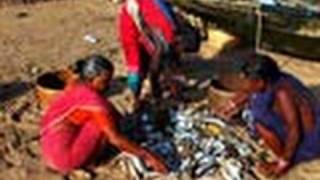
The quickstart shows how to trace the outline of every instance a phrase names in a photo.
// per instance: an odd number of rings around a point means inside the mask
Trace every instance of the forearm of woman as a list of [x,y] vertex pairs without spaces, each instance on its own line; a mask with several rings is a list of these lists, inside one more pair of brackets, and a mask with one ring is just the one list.
[[232,103],[233,101],[235,105],[240,107],[244,105],[247,101],[249,97],[249,93],[241,91],[242,92],[239,92],[231,99]]
[[107,134],[107,138],[109,142],[121,150],[135,155],[143,159],[147,156],[148,152],[137,144],[131,141],[119,133],[114,132],[110,132],[110,130],[105,130],[109,132],[105,133]]
[[298,119],[298,115],[297,108],[294,102],[293,103],[293,99],[288,92],[284,90],[281,90],[277,92],[277,101],[279,105],[280,110],[280,114],[282,118],[286,125],[287,137],[286,141],[285,142],[284,153],[282,158],[286,160],[290,161],[296,150],[299,141],[300,133],[301,133],[299,128]]
[[288,134],[284,150],[283,159],[290,161],[296,150],[299,140],[299,132],[298,134],[299,129],[295,126],[297,125],[288,125]]
[[293,128],[290,129],[292,130],[289,130],[285,146],[284,147],[284,151],[282,156],[280,156],[280,158],[287,161],[291,161],[293,156],[296,151],[299,140],[299,137],[297,131]]
[[97,112],[92,114],[94,119],[97,124],[101,129],[103,134],[105,135],[107,142],[115,146],[120,149],[138,156],[141,157],[146,156],[144,155],[148,152],[135,143],[126,138],[126,137],[119,132],[114,114],[109,110],[110,111],[98,113],[100,112]]
[[282,157],[284,150],[284,148],[276,134],[272,131],[263,125],[259,123],[257,123],[256,122],[255,127],[258,133],[261,137],[264,143],[267,147],[271,149],[271,150],[276,156],[281,157]]

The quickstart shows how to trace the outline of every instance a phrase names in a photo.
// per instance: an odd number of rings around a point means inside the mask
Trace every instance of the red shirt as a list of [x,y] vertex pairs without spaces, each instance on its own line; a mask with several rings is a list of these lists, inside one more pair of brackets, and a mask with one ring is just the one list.
[[[136,73],[140,72],[141,62],[141,48],[148,50],[150,55],[153,53],[146,47],[148,46],[147,41],[139,30],[131,17],[128,13],[126,9],[126,3],[124,3],[120,9],[119,16],[118,32],[119,34],[122,47],[127,64],[127,67],[130,72]],[[162,11],[158,4],[152,0],[137,0],[140,10],[145,21],[150,27],[158,29],[163,35],[166,41],[170,44],[173,42],[175,35],[175,29],[171,22]]]

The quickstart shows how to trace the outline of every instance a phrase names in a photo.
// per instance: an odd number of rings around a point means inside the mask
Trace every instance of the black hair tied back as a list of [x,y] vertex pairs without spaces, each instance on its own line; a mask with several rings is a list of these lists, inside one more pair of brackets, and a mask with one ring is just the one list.
[[74,70],[75,73],[79,74],[81,80],[86,81],[90,80],[98,76],[102,73],[107,71],[112,72],[113,72],[114,68],[112,64],[108,59],[103,56],[99,55],[91,55],[83,59],[78,60],[75,65]]
[[279,68],[277,64],[273,59],[268,56],[264,55],[256,55],[254,60],[246,65],[243,69],[244,72],[247,77],[251,79],[262,79],[264,80],[273,82],[279,79],[281,73]]

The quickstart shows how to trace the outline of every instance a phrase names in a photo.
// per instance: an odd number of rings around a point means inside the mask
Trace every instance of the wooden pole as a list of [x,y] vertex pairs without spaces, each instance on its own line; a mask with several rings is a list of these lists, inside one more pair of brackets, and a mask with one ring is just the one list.
[[261,10],[261,6],[259,2],[258,2],[256,10],[257,24],[256,28],[255,41],[255,49],[256,53],[260,52],[261,48],[262,33],[263,29],[263,16]]

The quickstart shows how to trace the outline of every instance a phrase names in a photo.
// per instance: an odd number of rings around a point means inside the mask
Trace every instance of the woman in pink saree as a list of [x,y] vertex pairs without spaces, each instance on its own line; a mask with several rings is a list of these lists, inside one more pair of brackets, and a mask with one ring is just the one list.
[[65,89],[54,101],[47,109],[41,121],[41,137],[40,141],[42,154],[44,160],[47,166],[65,175],[72,170],[84,167],[96,156],[106,143],[112,144],[120,150],[133,154],[144,160],[146,164],[155,170],[163,173],[167,172],[167,168],[158,157],[147,150],[141,147],[128,139],[118,131],[117,122],[121,118],[111,103],[105,100],[100,93],[108,84],[112,77],[113,71],[113,66],[108,60],[101,56],[94,55],[87,58],[79,64],[78,71],[80,75],[81,82],[69,84]]

